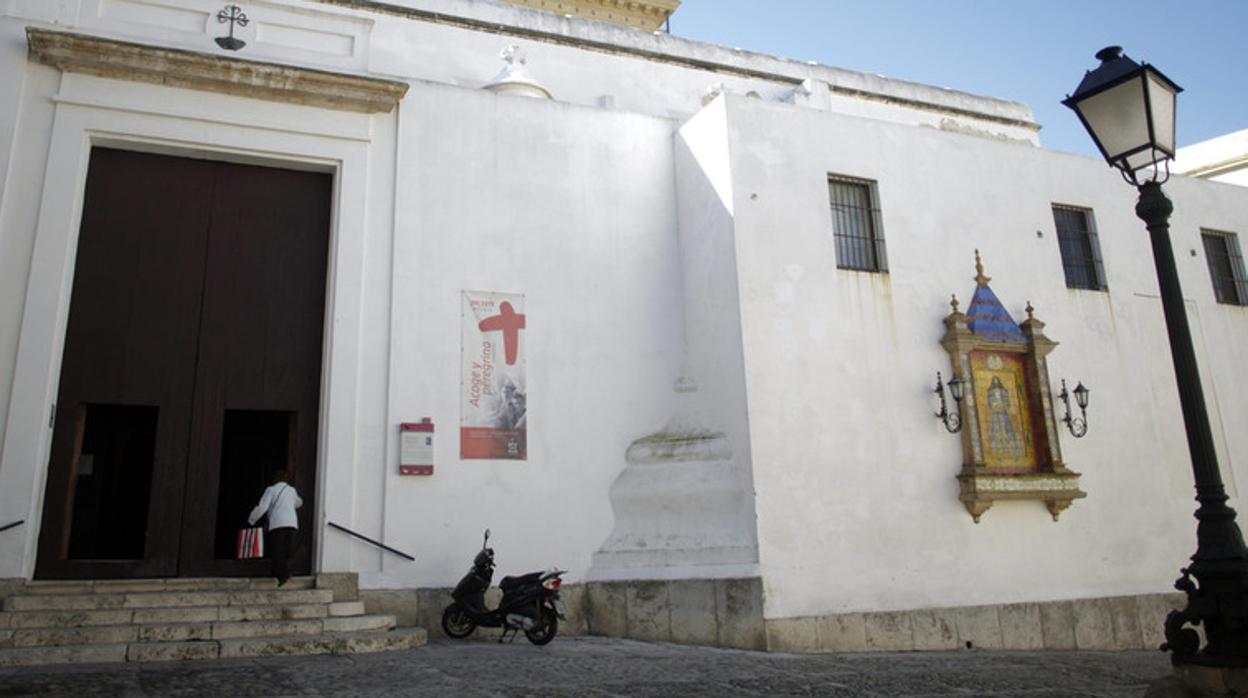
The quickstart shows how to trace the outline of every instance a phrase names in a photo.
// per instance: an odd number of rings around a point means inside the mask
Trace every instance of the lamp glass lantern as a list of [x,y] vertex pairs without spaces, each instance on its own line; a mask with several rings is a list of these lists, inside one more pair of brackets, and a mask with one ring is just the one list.
[[955,376],[948,381],[947,386],[955,402],[960,402],[963,398],[963,392],[964,382],[958,377]]
[[1089,390],[1080,382],[1074,390],[1073,392],[1077,404],[1081,410],[1087,407],[1089,399]]
[[1108,163],[1121,171],[1132,183],[1136,183],[1135,171],[1173,158],[1175,153],[1175,124],[1176,96],[1183,89],[1147,63],[1139,64],[1122,54],[1122,47],[1112,46],[1097,52],[1096,57],[1102,61],[1100,66],[1088,72],[1074,93],[1062,103],[1074,110]]

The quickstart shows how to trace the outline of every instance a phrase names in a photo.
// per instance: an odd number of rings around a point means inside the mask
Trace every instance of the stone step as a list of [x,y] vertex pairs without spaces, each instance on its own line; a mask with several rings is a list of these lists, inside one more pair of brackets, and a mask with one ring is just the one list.
[[[91,580],[42,580],[25,582],[25,593],[42,595],[51,594],[68,594],[77,595],[93,593],[112,594],[134,592],[240,591],[278,589],[276,579],[269,577],[257,578],[178,578]],[[311,576],[292,577],[281,589],[315,589],[315,578]]]
[[47,594],[23,593],[10,596],[3,601],[3,611],[58,611],[105,610],[210,606],[246,606],[292,604],[327,604],[333,601],[333,592],[326,589],[281,589],[266,590],[126,592],[57,593]]
[[[336,601],[328,605],[328,615],[333,617],[356,616],[365,614],[365,606],[363,601]],[[1,623],[0,627],[4,627]]]
[[134,624],[156,624],[197,623],[223,621],[288,620],[324,618],[328,616],[362,615],[364,611],[362,602],[332,602],[334,603],[245,605],[237,606],[197,606],[162,608],[51,611],[45,610],[0,612],[0,629],[77,627]]
[[395,626],[395,617],[391,615],[364,615],[357,616],[299,620],[224,621],[226,622],[96,626],[49,628],[24,628],[11,631],[10,644],[15,647],[85,645],[101,645],[125,643],[180,642],[280,636],[315,635],[330,633],[387,630]]
[[293,635],[213,640],[198,640],[163,642],[140,642],[0,648],[0,666],[10,666],[86,662],[143,662],[288,655],[347,654],[402,650],[423,646],[428,639],[424,628],[402,628],[395,630],[370,630],[351,632],[329,632],[317,635]]
[[126,661],[127,644],[112,644],[110,645],[76,645],[56,647],[33,647],[0,649],[0,666],[15,666],[72,663],[109,663]]
[[50,581],[28,582],[0,603],[0,666],[84,662],[153,661],[257,656],[370,652],[413,648],[424,644],[427,636],[423,628],[396,629],[393,615],[367,615],[361,601],[334,601],[334,587],[354,599],[354,579],[340,580],[331,575],[326,588],[317,588],[316,577],[295,578],[279,589],[272,578],[242,578]]
[[370,631],[350,633],[329,633],[313,637],[263,638],[228,640],[220,641],[220,658],[292,655],[337,654],[357,654],[410,649],[422,646],[428,641],[425,628],[401,628],[387,631]]

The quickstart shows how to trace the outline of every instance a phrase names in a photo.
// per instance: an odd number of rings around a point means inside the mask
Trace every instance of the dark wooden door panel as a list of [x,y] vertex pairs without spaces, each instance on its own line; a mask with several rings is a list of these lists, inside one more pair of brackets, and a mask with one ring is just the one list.
[[[289,413],[293,430],[290,463],[294,467],[297,489],[307,504],[300,512],[301,530],[305,538],[312,529],[310,512],[314,493],[324,307],[332,177],[322,174],[224,164],[214,192],[207,262],[189,471],[190,482],[183,530],[182,565],[187,574],[247,574],[258,563],[216,559],[216,532],[223,526],[218,513],[237,509],[231,497],[256,502],[261,491],[231,493],[220,491],[224,425],[227,412],[256,411]],[[288,462],[270,462],[258,452],[254,465],[264,480]],[[311,540],[304,540],[294,571],[309,571]]]
[[[310,533],[314,494],[324,301],[332,178],[326,175],[95,148],[90,165],[59,392],[36,575],[40,577],[108,577],[267,573],[268,562],[221,560],[220,532],[244,522],[223,521],[259,498],[260,490],[247,467],[264,469],[262,480],[278,465],[292,465],[305,506],[300,517],[304,535]],[[143,540],[100,544],[101,536],[72,535],[76,516],[80,527],[142,501],[149,508]],[[150,483],[124,479],[128,461],[151,453]],[[139,535],[133,513],[109,535]],[[223,439],[229,439],[227,488],[220,490]],[[295,571],[309,571],[311,541],[304,541]],[[248,444],[257,444],[257,458],[249,465]],[[234,415],[231,434],[226,434],[226,411]],[[83,484],[83,497],[75,508],[76,484]],[[136,501],[113,502],[120,492]]]
[[[184,369],[196,356],[209,216],[211,173],[196,161],[96,148],[91,156],[62,367],[37,570],[42,577],[162,575],[175,573],[188,425],[190,421],[194,375]],[[70,555],[79,449],[87,429],[88,405],[148,406],[156,409],[156,429],[147,524],[142,557],[135,559],[104,559],[81,548]],[[84,518],[78,526],[93,525]]]

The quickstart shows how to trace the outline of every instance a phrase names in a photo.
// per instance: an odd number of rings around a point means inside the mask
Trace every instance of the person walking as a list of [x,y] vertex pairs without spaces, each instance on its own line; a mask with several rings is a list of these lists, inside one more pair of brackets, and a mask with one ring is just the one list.
[[272,484],[266,488],[258,504],[252,511],[248,518],[248,523],[254,526],[256,522],[267,514],[267,541],[273,576],[277,578],[279,587],[284,585],[290,578],[290,563],[293,552],[298,526],[297,509],[302,506],[302,500],[291,482],[293,478],[288,470],[282,469],[274,473]]

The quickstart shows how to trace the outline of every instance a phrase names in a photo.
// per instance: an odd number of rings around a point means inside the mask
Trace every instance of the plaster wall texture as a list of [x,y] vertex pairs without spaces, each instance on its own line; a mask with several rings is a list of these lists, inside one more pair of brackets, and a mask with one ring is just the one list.
[[[1163,592],[1195,548],[1191,474],[1147,234],[1133,214],[1134,192],[1098,161],[970,137],[781,107],[729,96],[728,115],[748,405],[767,618]],[[950,362],[938,343],[951,292],[970,302],[976,247],[982,251],[993,288],[1017,321],[1030,300],[1049,337],[1062,344],[1049,358],[1052,379],[1084,380],[1093,390],[1088,438],[1061,440],[1065,459],[1089,494],[1054,523],[1040,502],[997,503],[977,526],[956,498],[961,445],[934,420],[933,376]],[[1242,308],[1216,305],[1199,243],[1200,226],[1248,227],[1248,197],[1236,189],[1177,178],[1166,189],[1177,205],[1172,230],[1223,469],[1233,501],[1246,466],[1244,436],[1228,425],[1243,423],[1248,411],[1233,364],[1248,327]],[[825,189],[828,172],[876,181],[890,271],[888,275],[838,270]],[[1108,276],[1108,292],[1066,289],[1051,210],[1053,202],[1092,209]]]
[[1245,129],[1179,148],[1171,165],[1172,172],[1215,181],[1242,186],[1248,186],[1248,129]]
[[[365,115],[72,74],[28,100],[32,106],[56,104],[52,154],[48,156],[48,200],[33,211],[64,210],[49,224],[40,221],[39,238],[54,240],[35,255],[34,266],[72,275],[80,201],[73,199],[85,180],[90,147],[95,145],[285,168],[325,171],[335,175],[327,292],[317,498],[304,503],[315,511],[315,523],[353,521],[357,508],[370,512],[379,493],[367,471],[355,463],[385,457],[384,438],[375,438],[370,428],[384,421],[384,400],[362,398],[386,390],[388,304],[391,262],[388,252],[394,228],[395,115]],[[176,45],[188,34],[212,42],[186,25],[210,15],[204,3],[150,5],[83,0],[74,12],[96,31],[147,26],[152,43]],[[356,550],[342,537],[321,536],[317,539],[319,568],[327,571],[351,569]],[[39,316],[63,319],[67,309],[69,285],[54,290],[41,280],[29,286],[42,297],[26,302]],[[29,461],[47,462],[47,443],[37,441],[5,452],[3,462],[21,468]],[[54,359],[59,360],[61,336],[39,328],[23,327],[22,345],[47,345]],[[43,472],[37,471],[31,530],[37,529]],[[47,369],[51,384],[46,399],[54,401],[59,364]],[[29,414],[22,426],[10,419],[9,433],[29,432]],[[35,389],[13,392],[13,401],[35,396]],[[28,574],[35,555],[31,546],[23,563]],[[75,148],[73,155],[55,157],[60,148]],[[195,41],[180,48],[203,51]],[[125,31],[108,31],[117,37],[127,37]],[[27,70],[48,70],[29,63]]]
[[[825,108],[937,128],[963,129],[1038,144],[1038,131],[1029,108],[1018,103],[802,61],[771,56],[578,18],[572,18],[487,0],[286,0],[246,8],[250,24],[236,29],[236,35],[249,43],[243,52],[247,58],[387,77],[428,80],[475,88],[485,84],[500,70],[499,50],[516,43],[529,55],[530,72],[560,100],[589,106],[605,103],[622,110],[683,118],[696,112],[706,91],[718,83],[741,93],[754,92],[766,100],[784,100],[807,79],[817,83]],[[215,20],[221,3],[204,0],[9,0],[7,14],[27,20],[134,41],[219,53],[213,39],[227,30]]]
[[724,100],[717,100],[682,126],[674,143],[676,163],[680,258],[682,263],[683,337],[686,348],[684,371],[697,382],[701,399],[696,407],[710,427],[726,432],[732,445],[736,464],[746,469],[742,487],[750,490],[748,456],[748,416],[745,412],[745,389],[736,255],[734,244],[734,200],[727,117]]
[[1235,171],[1220,174],[1210,178],[1214,181],[1241,186],[1248,186],[1248,162],[1244,167]]
[[[809,78],[817,97],[808,101],[820,108],[942,128],[964,128],[997,136],[1035,140],[1034,128],[977,123],[974,114],[1024,124],[1031,123],[1031,112],[1022,104],[692,41],[661,33],[649,33],[481,0],[405,0],[364,3],[365,11],[335,0],[271,3],[250,9],[251,23],[237,31],[248,43],[245,57],[329,69],[431,80],[472,87],[484,85],[499,69],[498,49],[515,41],[529,49],[535,73],[564,101],[586,104],[611,104],[620,109],[683,119],[696,111],[706,90],[719,82],[729,91],[754,92],[769,100],[792,99],[792,91]],[[218,5],[210,0],[115,0],[8,0],[0,9],[15,20],[14,32],[27,22],[192,50],[219,53],[211,38],[225,30],[214,20]],[[16,68],[23,41],[16,32],[6,41]],[[934,112],[902,105],[918,102],[938,106]],[[21,81],[27,70],[6,71],[7,79]],[[860,93],[874,95],[870,100],[852,96]],[[848,91],[831,95],[832,86]],[[476,22],[470,29],[461,20]]]
[[[42,296],[30,301],[22,338],[43,337],[46,350],[60,345],[72,268],[79,190],[93,129],[126,133],[131,146],[206,157],[243,157],[291,167],[291,153],[310,146],[265,124],[324,123],[331,152],[348,139],[352,157],[340,158],[328,305],[326,373],[323,379],[323,442],[317,508],[322,521],[334,521],[420,555],[421,565],[400,564],[325,528],[320,535],[320,571],[360,571],[363,588],[453,585],[477,547],[481,528],[494,527],[502,573],[560,565],[580,577],[612,525],[607,493],[630,441],[661,426],[671,409],[671,385],[679,373],[681,312],[670,312],[672,298],[680,299],[671,121],[429,84],[414,86],[400,115],[334,117],[321,111],[71,75],[67,87],[50,84],[29,103],[36,112],[55,93],[68,102],[125,104],[156,115],[125,123],[114,108],[64,108],[85,113],[86,126],[66,126],[60,139],[73,155],[50,160],[53,197],[66,219],[40,222],[45,251],[29,268],[55,268],[65,281],[33,283]],[[460,291],[467,289],[524,293],[534,359],[527,364],[531,384],[529,461],[512,463],[458,461]],[[25,512],[31,525],[0,542],[6,576],[27,576],[33,564],[35,536],[47,449],[45,409],[24,409],[7,431],[22,438],[6,445],[3,461],[5,512]],[[428,416],[441,427],[437,447],[438,477],[418,479],[397,476],[398,423]],[[45,351],[41,368],[14,372],[29,383],[11,394],[54,400],[58,351]],[[14,207],[14,214],[32,216],[41,209],[36,198]],[[32,355],[40,341],[25,342]]]
[[[34,67],[30,70],[0,70],[0,79],[16,98],[6,101],[5,111],[14,130],[11,137],[0,141],[6,157],[0,170],[5,172],[4,188],[0,198],[0,425],[14,425],[15,410],[22,410],[22,405],[12,405],[13,388],[19,377],[19,366],[47,362],[47,357],[28,356],[26,363],[20,360],[19,341],[23,321],[38,218],[38,207],[30,204],[41,199],[46,169],[44,159],[50,141],[52,114],[51,104],[38,99],[31,99],[31,95],[54,89],[60,78],[56,71]],[[42,479],[37,458],[29,458],[30,448],[38,442],[47,419],[46,411],[29,429],[4,428],[0,434],[0,454],[16,450],[24,455],[17,459],[0,459],[0,526],[24,519],[27,523],[0,535],[0,577],[21,577],[28,561],[26,548],[34,533],[31,512],[38,510],[36,504],[42,497]],[[0,61],[24,60],[24,56],[5,51]],[[13,37],[8,24],[1,23],[4,37]]]
[[[36,156],[40,149],[46,150],[50,104],[36,114],[30,139],[17,140],[18,126],[27,84],[55,80],[56,72],[48,70],[24,70],[17,68],[25,61],[24,40],[20,26],[0,21],[0,64],[16,68],[0,72],[0,93],[12,96],[0,104],[0,230],[26,232],[0,235],[0,425],[7,419],[9,393],[15,368],[18,335],[33,239],[30,209],[23,210],[20,203],[38,197],[41,168],[37,162],[28,169],[19,169],[16,164]],[[0,452],[4,445],[4,432],[0,429]]]
[[675,190],[679,225],[680,292],[684,303],[674,305],[669,312],[681,314],[682,350],[679,378],[662,427],[631,445],[626,454],[628,465],[611,486],[610,501],[615,520],[611,535],[595,556],[590,580],[756,577],[757,549],[749,453],[733,233],[731,173],[724,102],[718,99],[682,126],[674,141]]
[[559,14],[571,14],[601,21],[650,30],[658,29],[679,5],[679,0],[634,2],[627,5],[609,3],[598,0],[508,0],[513,4],[527,6]]
[[[733,444],[725,475],[745,496],[729,532],[755,546],[766,619],[1166,592],[1192,547],[1191,477],[1147,236],[1133,212],[1134,194],[1101,162],[949,131],[997,123],[963,119],[951,127],[879,100],[853,102],[820,87],[835,83],[935,101],[941,90],[801,64],[482,2],[405,0],[402,5],[512,22],[498,34],[310,0],[258,6],[252,58],[404,78],[414,85],[395,113],[367,116],[60,73],[25,61],[23,27],[33,22],[209,52],[216,25],[194,32],[189,12],[208,16],[211,3],[10,0],[0,4],[0,86],[20,99],[0,104],[0,173],[0,411],[0,512],[31,523],[0,538],[0,577],[30,577],[48,447],[47,408],[55,398],[89,144],[96,143],[336,172],[335,215],[328,290],[318,515],[417,554],[414,566],[322,529],[317,556],[320,572],[359,571],[362,589],[446,587],[455,583],[490,526],[502,575],[558,565],[583,580],[613,526],[610,493],[631,442],[661,429],[676,409],[672,382],[692,377],[699,386],[696,414]],[[932,420],[932,373],[949,365],[939,341],[950,292],[970,301],[974,248],[982,249],[994,289],[1017,320],[1029,299],[1059,347],[1049,360],[1051,374],[1092,387],[1091,433],[1061,445],[1088,494],[1054,524],[1040,503],[998,503],[976,526],[956,498],[960,445]],[[1248,195],[1238,188],[1176,177],[1166,189],[1177,205],[1172,230],[1224,471],[1235,504],[1248,450],[1248,403],[1235,354],[1248,330],[1244,309],[1214,303],[1198,228],[1248,231]],[[523,463],[458,460],[460,295],[464,289],[523,293],[529,318],[529,459]],[[890,274],[837,271],[826,187],[829,172],[878,181]],[[530,45],[530,70],[564,101],[531,100],[477,90],[498,71],[497,49],[516,41],[515,27],[790,75],[792,85],[543,40]],[[1093,209],[1109,284],[1107,293],[1066,289],[1050,207],[1054,202]],[[434,478],[399,477],[397,424],[428,416],[437,424]],[[1029,121],[1025,106],[955,94],[944,104]],[[724,82],[727,93],[700,107],[708,83]],[[317,47],[295,29],[338,37]],[[698,569],[672,566],[671,578],[698,577]],[[787,94],[809,76],[809,95]],[[618,110],[591,106],[611,94]]]
[[497,53],[510,43],[521,46],[528,58],[530,74],[560,100],[581,104],[608,103],[621,110],[684,118],[697,111],[707,90],[719,84],[743,94],[751,91],[768,101],[786,100],[807,79],[815,81],[820,91],[841,90],[837,99],[828,101],[838,110],[935,128],[949,127],[948,120],[999,137],[1039,143],[1030,110],[1019,104],[870,75],[696,42],[660,33],[653,34],[574,18],[561,18],[520,8],[497,8],[481,2],[408,2],[412,8],[486,20],[501,19],[524,32],[509,36],[442,23],[379,18],[373,36],[370,70],[381,75],[409,75],[473,88],[487,82],[498,70]]
[[[6,521],[25,519],[28,525],[7,531],[0,539],[0,576],[29,577],[33,569],[49,446],[48,415],[56,397],[60,358],[71,288],[82,193],[92,144],[259,164],[336,172],[326,313],[325,364],[322,376],[322,418],[317,514],[338,521],[355,506],[356,460],[374,457],[357,424],[376,419],[358,397],[374,366],[385,366],[386,342],[363,341],[365,312],[364,293],[388,292],[390,257],[374,250],[385,249],[393,233],[394,114],[374,117],[69,74],[27,63],[24,55],[4,54],[3,75],[24,74],[8,172],[3,201],[4,284],[12,283],[17,298],[4,308],[3,326],[16,329],[0,402],[7,407],[0,464],[0,508]],[[349,566],[351,550],[343,541],[322,539],[321,563],[328,572]],[[3,20],[5,37],[20,37],[21,24]]]
[[[427,84],[414,86],[403,106],[396,186],[399,193],[393,248],[394,283],[389,297],[391,342],[388,395],[380,383],[369,399],[385,399],[386,422],[370,426],[371,437],[386,443],[386,456],[359,462],[377,493],[356,502],[363,523],[376,520],[386,541],[417,553],[418,565],[388,559],[361,568],[361,587],[452,586],[468,567],[484,529],[491,526],[501,576],[558,565],[576,579],[584,577],[591,556],[611,531],[612,517],[607,494],[631,441],[662,426],[671,411],[672,383],[678,377],[682,349],[681,314],[672,301],[681,297],[671,141],[673,124],[663,119]],[[528,461],[458,461],[460,291],[486,290],[525,294],[529,432]],[[429,416],[435,421],[436,475],[430,479],[397,475],[397,423]]]

